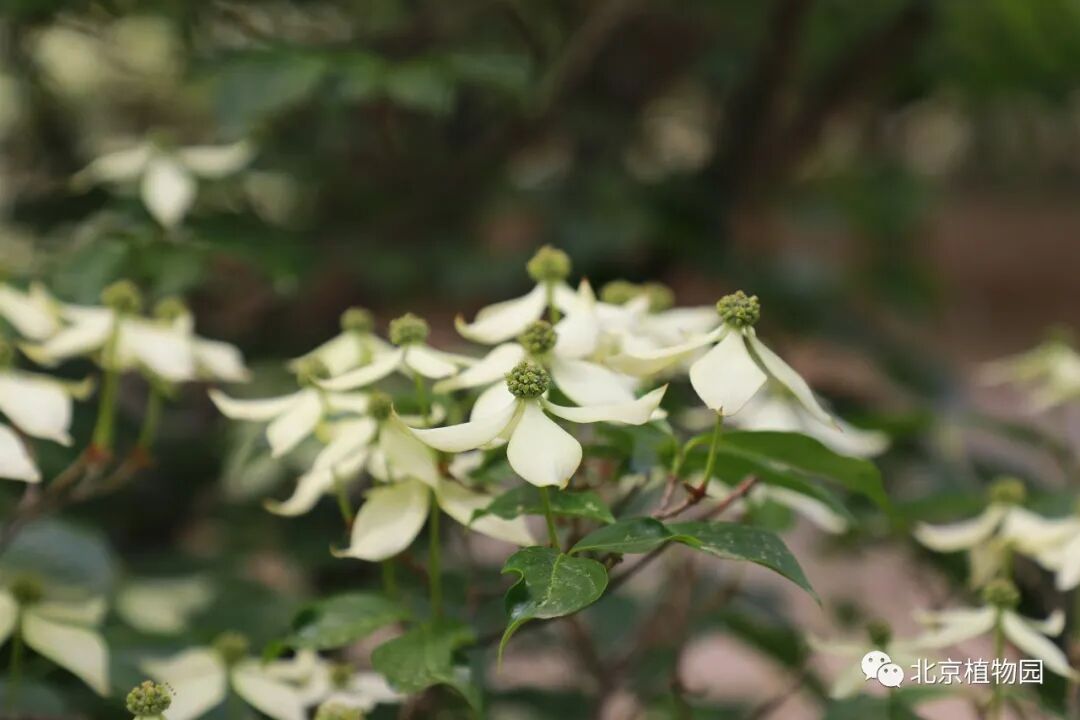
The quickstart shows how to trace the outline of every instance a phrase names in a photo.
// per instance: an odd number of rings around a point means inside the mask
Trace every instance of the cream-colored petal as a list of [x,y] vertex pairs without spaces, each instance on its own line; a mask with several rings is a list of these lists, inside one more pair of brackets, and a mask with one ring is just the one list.
[[674,308],[644,317],[641,324],[641,331],[656,338],[662,344],[675,344],[681,342],[687,338],[711,332],[720,326],[720,319],[715,306],[707,306]]
[[370,363],[320,383],[323,388],[332,391],[344,391],[357,389],[379,381],[401,367],[404,355],[404,351],[399,348],[394,351],[376,356]]
[[834,421],[831,415],[824,410],[803,378],[783,360],[766,346],[751,332],[746,336],[750,346],[766,370],[772,377],[789,390],[804,408],[816,419],[826,425],[834,425]]
[[1032,555],[1049,548],[1063,545],[1080,533],[1080,518],[1073,517],[1063,518],[1045,518],[1020,506],[1010,507],[1004,518],[1000,532],[1001,537],[1009,541],[1023,553]]
[[417,344],[406,348],[403,361],[404,366],[410,370],[424,377],[431,379],[438,379],[447,378],[455,374],[459,366],[448,358],[452,357],[424,345]]
[[690,379],[694,389],[708,407],[727,416],[735,415],[761,388],[768,378],[748,351],[746,337],[741,333],[730,330],[721,342],[690,367]]
[[420,532],[428,515],[432,491],[424,483],[416,481],[404,481],[387,486],[376,487],[369,492],[353,523],[350,546],[342,551],[333,551],[336,556],[372,561],[381,561],[396,555],[408,547]]
[[504,382],[505,376],[526,355],[523,349],[517,342],[500,344],[493,348],[484,358],[450,378],[438,382],[432,387],[435,393],[447,393],[458,389],[478,387]]
[[228,683],[226,670],[217,653],[207,647],[184,651],[167,659],[143,661],[141,668],[155,680],[168,684],[173,689],[173,698],[167,714],[168,720],[195,720],[204,716],[208,711],[222,703],[226,698]]
[[505,520],[489,514],[472,521],[474,511],[487,507],[493,500],[495,496],[474,491],[454,482],[441,481],[437,489],[437,499],[441,508],[459,523],[490,537],[521,546],[527,546],[535,544],[524,517],[518,517],[511,520]]
[[1080,584],[1080,537],[1077,537],[1063,548],[1061,555],[1062,559],[1058,565],[1055,581],[1055,585],[1059,591],[1075,590]]
[[638,381],[634,378],[615,372],[596,363],[580,360],[563,359],[557,357],[551,361],[550,369],[551,377],[556,387],[572,401],[582,406],[619,404],[633,401],[635,397],[634,390]]
[[622,352],[607,359],[606,364],[617,371],[638,377],[642,377],[655,374],[691,356],[699,349],[716,341],[726,332],[722,328],[712,332],[690,338],[681,343],[669,347],[653,349],[644,347],[630,349],[626,348]]
[[1068,678],[1077,678],[1077,673],[1070,665],[1067,658],[1060,648],[1033,628],[1026,619],[1010,611],[1003,611],[1001,620],[1003,633],[1013,644],[1027,656],[1042,660],[1046,668],[1055,673]]
[[500,413],[509,405],[513,404],[516,398],[509,390],[505,381],[500,380],[481,392],[474,403],[470,413],[470,420],[477,420]]
[[370,392],[324,392],[323,397],[326,405],[330,412],[348,414],[363,415],[367,413],[370,405]]
[[767,486],[765,490],[765,497],[788,507],[802,515],[822,530],[831,534],[842,534],[849,528],[848,520],[820,500],[784,487],[774,486]]
[[207,379],[228,383],[245,382],[250,379],[250,372],[245,363],[243,355],[237,347],[225,342],[202,339],[194,339],[194,353],[200,376]]
[[135,367],[148,369],[157,376],[172,382],[184,382],[194,380],[197,374],[194,350],[190,337],[178,331],[172,326],[126,318],[121,324],[117,350],[120,366],[125,369]]
[[341,464],[369,445],[374,438],[379,426],[373,418],[366,418],[352,419],[334,423],[331,430],[332,438],[314,460],[313,469],[329,469]]
[[428,446],[446,452],[462,452],[476,449],[495,439],[512,421],[518,411],[520,404],[516,399],[499,411],[462,424],[430,429],[411,429],[412,433]]
[[[579,309],[568,314],[556,324],[555,329],[557,338],[554,353],[558,357],[569,359],[583,358],[589,356],[597,349],[600,339],[600,326],[595,311],[595,300],[591,303],[584,299]],[[583,281],[583,286],[588,284]]]
[[30,454],[16,433],[8,426],[0,423],[0,478],[36,483],[41,481],[40,472]]
[[1063,610],[1059,609],[1054,610],[1045,620],[1038,620],[1027,618],[1023,618],[1025,623],[1034,630],[1039,633],[1051,637],[1057,637],[1064,631],[1066,620],[1066,616]]
[[914,648],[924,649],[949,647],[988,633],[992,630],[996,622],[997,610],[991,607],[973,609],[968,608],[949,610],[938,612],[923,612],[915,614],[916,620],[930,628],[927,632],[912,640],[910,645]]
[[104,347],[111,333],[113,323],[110,315],[104,316],[92,316],[62,329],[41,344],[24,344],[20,346],[24,353],[38,364],[53,365],[72,357],[88,355],[97,351]]
[[960,522],[938,525],[919,523],[913,528],[913,536],[923,545],[938,552],[953,552],[971,548],[989,539],[998,529],[1004,518],[1008,508],[1002,505],[992,504],[982,513],[974,518]]
[[190,172],[174,158],[161,154],[155,154],[148,163],[140,185],[140,191],[143,202],[150,213],[158,222],[167,227],[175,226],[182,220],[195,200],[196,190],[196,183]]
[[44,601],[35,605],[35,610],[40,615],[56,622],[71,624],[88,625],[100,625],[104,619],[107,609],[107,605],[103,596],[93,596],[82,600],[72,601]]
[[287,517],[294,517],[309,512],[317,504],[321,497],[333,488],[335,480],[334,470],[327,469],[313,469],[298,478],[293,494],[285,501],[266,500],[263,505],[268,511],[274,514]]
[[101,696],[109,694],[109,668],[108,651],[104,641],[99,634],[89,628],[57,622],[43,615],[38,608],[31,607],[23,611],[21,627],[22,636],[27,645],[38,653],[77,676]]
[[72,398],[63,386],[50,378],[19,372],[0,372],[0,410],[18,428],[24,433],[38,438],[47,439],[65,445],[70,445],[72,441],[69,431],[72,417]]
[[302,391],[279,397],[262,399],[239,399],[233,398],[216,389],[211,389],[208,394],[211,400],[222,414],[232,419],[260,422],[268,422],[282,415],[299,402],[306,393]]
[[373,352],[365,354],[365,339],[371,336],[350,332],[343,332],[304,355],[289,362],[288,367],[295,372],[302,362],[313,359],[320,361],[327,370],[331,377],[335,377],[355,368],[374,356]]
[[492,345],[506,341],[519,335],[531,323],[541,318],[546,306],[546,292],[544,286],[539,285],[522,297],[487,306],[479,311],[473,323],[466,323],[460,315],[455,320],[455,327],[461,336],[478,343]]
[[4,645],[6,641],[11,635],[17,621],[19,608],[17,603],[12,595],[7,591],[0,589],[0,646]]
[[582,447],[578,441],[547,416],[537,401],[522,402],[523,412],[511,436],[507,449],[507,456],[509,463],[516,473],[528,482],[537,486],[548,486],[565,487],[582,461]]
[[116,600],[116,610],[128,624],[143,632],[166,635],[176,635],[187,629],[191,617],[207,608],[213,600],[214,590],[212,583],[206,577],[198,576],[141,580],[127,583],[118,594]]
[[346,689],[332,694],[326,698],[326,703],[340,703],[346,706],[359,709],[364,712],[370,712],[377,704],[385,704],[396,703],[404,700],[405,696],[395,691],[381,674],[370,672],[361,672],[355,674],[350,680]]
[[23,337],[36,341],[42,341],[59,331],[59,324],[50,299],[40,291],[25,293],[6,285],[0,285],[0,315]]
[[390,469],[393,479],[409,478],[419,480],[431,487],[435,487],[438,481],[439,475],[435,456],[431,449],[417,438],[410,429],[398,419],[393,417],[383,424],[379,434],[378,444],[382,454]]
[[635,400],[617,404],[576,407],[560,406],[545,400],[540,401],[544,409],[558,417],[578,423],[609,422],[623,424],[640,425],[648,422],[658,408],[667,389],[667,384]]
[[306,720],[307,716],[305,709],[301,691],[296,687],[268,676],[255,661],[247,661],[239,664],[232,672],[230,676],[233,689],[251,706],[275,720]]
[[318,392],[310,389],[301,394],[297,402],[267,426],[267,437],[273,457],[280,457],[292,450],[315,430],[323,414],[323,404]]
[[254,147],[246,139],[231,144],[216,146],[191,146],[180,149],[176,154],[178,160],[190,170],[200,176],[213,179],[221,178],[237,172],[249,164],[254,156]]
[[72,178],[75,184],[104,182],[111,183],[132,181],[142,174],[151,154],[150,146],[144,142],[132,147],[103,155],[95,159]]

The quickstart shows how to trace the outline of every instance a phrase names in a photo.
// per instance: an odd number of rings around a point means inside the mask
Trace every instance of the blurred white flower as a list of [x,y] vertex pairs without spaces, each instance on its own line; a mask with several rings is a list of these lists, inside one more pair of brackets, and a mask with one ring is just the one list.
[[980,371],[980,377],[985,383],[996,384],[1014,383],[1030,388],[1032,409],[1036,411],[1044,411],[1073,400],[1080,398],[1080,355],[1065,340],[1054,338],[1043,343],[1031,350],[984,364]]
[[108,695],[110,690],[108,649],[97,628],[103,621],[106,611],[105,601],[99,597],[70,599],[68,593],[47,588],[33,577],[19,577],[0,589],[0,646],[17,632],[27,646],[78,677],[99,695]]
[[195,333],[195,318],[183,303],[176,299],[170,298],[158,304],[154,314],[157,319],[171,324],[173,329],[187,341],[194,362],[197,379],[230,383],[247,382],[250,378],[250,373],[238,348],[226,342],[203,338]]
[[142,200],[150,214],[165,227],[173,227],[181,221],[194,203],[197,190],[197,178],[217,179],[236,173],[250,163],[254,155],[254,148],[246,141],[240,141],[229,145],[215,146],[194,146],[172,149],[165,149],[151,142],[142,142],[125,149],[98,157],[72,179],[76,184],[95,183],[130,183],[138,181]]
[[316,705],[322,703],[334,703],[366,713],[371,711],[379,704],[389,704],[401,702],[405,696],[393,690],[382,675],[374,672],[359,671],[345,663],[331,663],[309,650],[302,650],[289,660],[277,660],[266,665],[267,673],[272,677],[298,685],[302,688],[305,705]]
[[394,347],[374,334],[374,321],[369,311],[358,307],[352,307],[343,312],[340,321],[342,331],[338,335],[302,356],[290,362],[289,367],[295,371],[302,363],[314,360],[322,363],[331,377],[338,376],[359,366],[367,365],[376,356],[394,351]]
[[664,386],[630,402],[582,407],[563,407],[550,402],[544,396],[550,387],[550,377],[541,367],[527,361],[519,364],[508,374],[505,388],[500,390],[501,398],[489,392],[490,408],[466,423],[433,429],[413,429],[413,433],[426,444],[441,451],[454,453],[477,449],[499,439],[508,441],[507,458],[516,473],[533,485],[565,487],[582,460],[582,447],[578,441],[548,417],[547,413],[577,423],[609,422],[637,425],[647,423],[657,409],[666,390]]
[[685,359],[706,345],[715,344],[707,353],[693,363],[690,369],[691,384],[706,406],[726,417],[738,413],[770,380],[787,391],[816,421],[832,426],[835,421],[820,405],[806,382],[800,375],[756,337],[753,326],[761,313],[756,296],[747,297],[742,291],[722,298],[716,307],[724,324],[714,331],[666,348],[653,350],[629,348],[608,360],[610,367],[640,377],[654,374]]
[[226,633],[215,642],[214,646],[189,649],[167,659],[146,661],[142,663],[143,670],[156,680],[168,684],[173,691],[173,700],[167,712],[168,720],[195,720],[223,703],[231,691],[260,712],[276,720],[307,720],[304,686],[276,677],[273,668],[247,655],[248,645],[246,639],[233,633]]
[[[849,527],[849,520],[837,512],[825,502],[809,495],[787,488],[758,482],[749,492],[746,499],[739,499],[732,506],[738,511],[746,507],[748,501],[752,503],[770,501],[788,508],[804,517],[824,532],[831,534],[843,534]],[[729,498],[734,488],[714,477],[706,487],[706,496],[720,500]],[[691,483],[696,486],[700,486],[704,475],[699,473],[691,478]]]
[[162,578],[136,580],[126,583],[117,595],[115,603],[117,613],[131,626],[145,633],[169,635],[179,634],[189,627],[190,618],[208,607],[214,596],[213,584],[206,578],[199,575],[190,577]]
[[38,341],[43,340],[56,333],[61,328],[59,313],[60,305],[42,285],[35,283],[26,292],[5,284],[0,284],[0,316],[12,326],[19,334],[28,339]]

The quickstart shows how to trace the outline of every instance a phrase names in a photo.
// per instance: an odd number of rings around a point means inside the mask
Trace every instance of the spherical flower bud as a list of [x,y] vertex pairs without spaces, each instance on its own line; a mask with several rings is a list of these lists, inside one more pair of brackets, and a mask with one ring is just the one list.
[[546,244],[538,250],[528,262],[526,268],[529,275],[535,282],[556,282],[564,280],[570,275],[572,265],[569,256],[563,251]]
[[732,294],[726,295],[717,302],[717,311],[724,323],[739,329],[750,327],[756,324],[760,317],[760,304],[756,295],[748,296],[741,290]]
[[247,656],[250,646],[248,639],[244,635],[232,631],[223,633],[216,638],[213,644],[213,648],[219,655],[227,666],[232,666]]
[[339,702],[328,701],[319,706],[315,715],[315,720],[363,720],[364,715],[359,708],[350,707]]
[[1022,505],[1026,500],[1027,494],[1025,485],[1021,480],[1011,477],[1007,477],[998,479],[992,483],[989,489],[989,495],[991,502],[996,503],[1012,505]]
[[1019,605],[1020,599],[1020,594],[1018,589],[1014,583],[1007,579],[995,579],[985,586],[982,593],[983,600],[988,604],[1001,608],[1008,609],[1014,609]]
[[142,307],[142,295],[135,283],[129,280],[120,280],[109,285],[101,293],[101,300],[104,305],[119,313],[132,314],[138,313]]
[[170,707],[172,700],[172,694],[165,685],[146,680],[129,692],[126,699],[127,710],[137,718],[159,716]]
[[313,357],[308,357],[300,360],[297,364],[295,370],[298,382],[302,385],[307,386],[314,384],[318,381],[326,379],[330,376],[330,372],[324,363],[320,359]]
[[527,352],[534,356],[541,356],[551,351],[556,346],[557,334],[550,322],[539,320],[530,324],[518,337],[518,341]]
[[389,325],[389,334],[391,342],[397,346],[422,343],[427,340],[429,333],[428,323],[422,318],[412,313],[408,313],[391,321]]
[[536,364],[528,361],[521,361],[506,376],[507,386],[510,392],[516,397],[524,399],[534,399],[543,395],[550,388],[550,378],[546,371]]
[[355,672],[354,668],[349,662],[334,663],[330,668],[330,681],[332,686],[336,689],[343,689],[348,686]]
[[888,646],[892,639],[892,628],[888,623],[882,620],[873,620],[867,624],[867,632],[873,647],[878,648],[883,648]]
[[651,312],[661,312],[669,309],[673,307],[675,303],[675,298],[673,290],[663,283],[655,282],[647,282],[642,287],[642,292],[648,297],[649,303],[649,308]]
[[19,605],[24,606],[34,604],[42,600],[44,593],[44,589],[41,582],[38,578],[31,575],[19,575],[13,581],[9,587],[9,591]]
[[393,409],[393,398],[385,392],[375,391],[369,395],[368,404],[368,414],[376,420],[381,421],[388,419]]
[[616,305],[622,305],[638,297],[643,291],[641,286],[627,280],[620,279],[608,282],[601,288],[600,297],[603,302]]
[[183,300],[177,297],[167,297],[158,302],[155,306],[154,311],[154,317],[158,319],[171,322],[190,314],[190,312]]
[[364,334],[371,333],[374,329],[374,319],[370,311],[361,307],[350,307],[342,313],[340,321],[341,329],[345,332],[352,332]]

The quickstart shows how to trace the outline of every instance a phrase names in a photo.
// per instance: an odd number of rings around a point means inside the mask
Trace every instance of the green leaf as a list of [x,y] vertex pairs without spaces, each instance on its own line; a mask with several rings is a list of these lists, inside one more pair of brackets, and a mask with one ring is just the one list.
[[295,648],[324,649],[338,648],[365,637],[380,628],[408,617],[409,613],[401,604],[379,595],[370,593],[348,593],[327,598],[311,604],[302,609],[293,621],[291,632],[284,643]]
[[[615,520],[610,510],[595,492],[589,491],[574,492],[562,491],[549,492],[552,513],[556,515],[588,519],[612,524]],[[474,513],[473,520],[488,514],[509,520],[522,515],[543,515],[544,511],[539,489],[531,485],[521,485],[504,493],[495,499],[485,508],[479,509]]]
[[661,521],[648,517],[637,517],[622,520],[594,531],[585,536],[571,549],[571,553],[587,551],[626,554],[635,554],[649,552],[673,539],[673,533]]
[[481,703],[479,692],[471,680],[471,675],[468,667],[454,660],[458,650],[475,642],[475,635],[469,627],[455,621],[442,620],[420,625],[406,633],[379,646],[372,652],[372,662],[375,669],[386,677],[387,681],[398,691],[408,694],[420,692],[434,685],[446,685],[458,691],[472,707],[479,709]]
[[852,492],[864,495],[885,510],[890,507],[877,467],[871,461],[841,455],[834,452],[815,439],[799,433],[735,431],[723,433],[720,438],[719,447],[722,451],[751,460],[766,467],[772,467],[781,470],[790,470],[832,481]]
[[20,532],[0,560],[0,575],[12,576],[24,573],[40,577],[48,583],[75,587],[97,593],[109,592],[116,575],[112,554],[104,538],[99,533],[74,526],[63,521],[50,519],[31,524]]
[[602,564],[591,559],[574,557],[546,547],[529,547],[518,551],[509,558],[503,568],[503,573],[516,573],[521,577],[507,592],[505,604],[510,621],[501,640],[498,653],[500,658],[509,639],[523,624],[534,619],[547,619],[565,616],[581,610],[600,598],[608,584],[607,570]]
[[797,561],[780,538],[775,533],[756,527],[735,523],[694,521],[669,524],[668,529],[675,534],[676,540],[707,553],[724,559],[748,561],[773,570],[801,587],[817,599],[817,595],[810,584]]

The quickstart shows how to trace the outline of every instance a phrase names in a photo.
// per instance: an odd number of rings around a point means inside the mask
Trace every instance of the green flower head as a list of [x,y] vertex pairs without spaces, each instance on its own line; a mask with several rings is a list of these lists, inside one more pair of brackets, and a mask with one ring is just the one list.
[[874,648],[884,648],[888,646],[892,639],[892,628],[888,623],[882,620],[873,620],[867,624],[866,631]]
[[129,280],[120,280],[109,285],[102,292],[100,297],[103,304],[119,313],[130,314],[135,314],[141,311],[143,304],[142,295],[135,283]]
[[354,668],[349,662],[334,663],[330,668],[330,681],[332,686],[337,689],[343,689],[347,687],[355,672]]
[[181,298],[173,296],[162,299],[154,306],[154,317],[158,319],[172,322],[187,315],[191,312]]
[[1020,599],[1020,594],[1018,589],[1012,581],[1005,579],[996,579],[987,584],[984,588],[982,594],[983,600],[988,604],[1005,609],[1014,609],[1019,605]]
[[213,643],[213,647],[224,663],[228,666],[233,666],[248,655],[250,647],[250,643],[246,636],[232,631],[223,633],[216,638]]
[[669,309],[673,307],[675,303],[675,298],[674,291],[665,284],[657,282],[647,282],[642,287],[642,292],[648,297],[649,303],[649,308],[651,312],[661,312]]
[[429,333],[428,323],[422,318],[412,313],[407,313],[389,322],[389,334],[391,342],[397,346],[423,343],[427,340]]
[[741,290],[725,296],[717,302],[717,311],[724,323],[730,326],[740,329],[754,326],[760,318],[760,304],[757,295],[748,296]]
[[565,252],[550,245],[545,245],[538,250],[528,262],[526,268],[529,275],[533,280],[540,283],[564,281],[570,274],[572,266],[570,258]]
[[550,378],[545,370],[535,363],[526,360],[519,363],[506,375],[507,387],[514,396],[523,399],[534,399],[543,395],[550,388]]
[[991,502],[996,503],[1012,505],[1022,505],[1026,501],[1027,495],[1026,487],[1022,481],[1016,478],[1010,477],[1005,477],[997,480],[992,483],[989,489],[989,497]]
[[601,289],[600,297],[603,302],[615,305],[622,305],[638,297],[643,291],[642,287],[632,282],[622,279],[607,282]]
[[374,319],[370,311],[361,307],[350,307],[342,313],[340,320],[341,329],[345,332],[352,332],[364,334],[371,333],[374,329]]
[[165,685],[146,680],[130,691],[126,699],[127,710],[137,718],[159,716],[170,707],[172,700],[172,694]]
[[363,720],[364,715],[360,709],[347,706],[339,702],[328,701],[319,706],[315,715],[315,720]]
[[19,605],[24,606],[31,605],[41,601],[44,596],[44,588],[42,582],[36,576],[23,574],[16,576],[9,587],[9,591]]
[[315,357],[307,357],[298,361],[294,371],[300,384],[304,386],[310,386],[321,380],[329,378],[330,374],[329,370],[323,361]]
[[518,337],[518,341],[529,354],[535,356],[541,356],[551,351],[556,346],[557,334],[550,322],[539,320],[530,324]]
[[368,413],[376,420],[383,421],[389,418],[393,409],[393,399],[389,394],[379,391],[374,391],[369,395],[368,404]]

